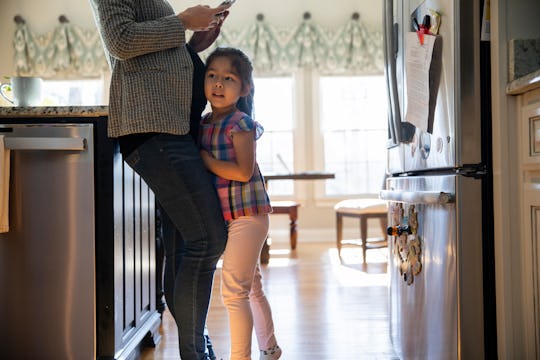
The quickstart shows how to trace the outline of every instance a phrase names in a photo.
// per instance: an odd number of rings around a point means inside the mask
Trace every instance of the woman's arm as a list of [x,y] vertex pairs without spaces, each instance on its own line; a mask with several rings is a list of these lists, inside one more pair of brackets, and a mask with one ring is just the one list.
[[[155,4],[152,10],[156,17],[143,20],[148,10],[140,7],[139,0],[91,0],[92,10],[103,41],[109,53],[117,59],[124,60],[138,56],[179,46],[185,44],[185,27],[170,6]],[[145,3],[146,7],[151,3]]]
[[[181,46],[186,43],[185,30],[204,31],[214,29],[219,21],[214,15],[225,10],[229,6],[221,6],[214,8],[202,5],[198,5],[188,8],[176,15],[170,5],[164,5],[160,2],[139,2],[142,0],[91,0],[92,8],[96,22],[101,34],[103,41],[111,55],[121,60],[125,60],[134,57]],[[150,14],[157,14],[156,18],[151,19]]]
[[218,160],[205,150],[201,150],[201,155],[206,166],[209,170],[218,176],[228,180],[233,180],[235,181],[246,182],[250,180],[253,174],[255,166],[255,151],[256,147],[255,138],[255,130],[251,131],[242,131],[233,133],[233,145],[236,155],[236,162],[230,161]]

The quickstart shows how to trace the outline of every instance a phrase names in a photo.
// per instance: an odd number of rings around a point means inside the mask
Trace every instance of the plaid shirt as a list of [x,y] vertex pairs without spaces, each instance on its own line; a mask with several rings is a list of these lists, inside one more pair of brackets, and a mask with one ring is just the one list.
[[[256,162],[253,175],[248,182],[242,182],[224,179],[213,174],[214,183],[220,200],[224,218],[227,222],[242,216],[248,216],[260,214],[264,214],[272,212],[269,198],[266,191],[264,181]],[[244,113],[238,111],[227,116],[224,120],[219,123],[208,123],[209,113],[202,117],[199,140],[200,139],[200,147],[210,152],[216,159],[227,161],[236,161],[236,156],[233,145],[232,137],[232,133],[243,131],[251,131],[256,128],[256,140],[260,137],[264,131],[261,125],[257,123]]]

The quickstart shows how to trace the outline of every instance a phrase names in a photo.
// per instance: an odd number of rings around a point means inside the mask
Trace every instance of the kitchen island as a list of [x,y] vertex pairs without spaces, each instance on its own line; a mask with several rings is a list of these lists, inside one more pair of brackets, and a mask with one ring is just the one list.
[[161,320],[156,304],[156,249],[156,227],[154,195],[144,182],[122,159],[117,143],[107,137],[107,106],[88,107],[0,107],[0,134],[11,153],[9,192],[9,231],[0,235],[0,296],[0,350],[11,358],[137,359],[143,346],[153,346],[160,341],[159,327]]

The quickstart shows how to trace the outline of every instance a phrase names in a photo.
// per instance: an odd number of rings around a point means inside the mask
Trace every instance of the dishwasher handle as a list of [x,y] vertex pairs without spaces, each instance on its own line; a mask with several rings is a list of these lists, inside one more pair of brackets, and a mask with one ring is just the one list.
[[444,192],[416,191],[402,191],[382,190],[379,195],[380,199],[390,201],[408,203],[417,204],[440,205],[451,203],[455,203],[455,194]]
[[73,150],[82,151],[86,149],[85,142],[86,144],[85,138],[77,137],[6,137],[4,140],[4,146],[6,149],[17,150],[67,150],[65,151]]

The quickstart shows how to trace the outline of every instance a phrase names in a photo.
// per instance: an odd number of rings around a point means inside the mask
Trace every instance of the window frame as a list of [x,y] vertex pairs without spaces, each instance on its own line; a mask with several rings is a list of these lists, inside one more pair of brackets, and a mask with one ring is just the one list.
[[[314,130],[312,136],[314,144],[321,144],[313,147],[314,159],[314,165],[316,169],[325,170],[326,163],[325,162],[324,133],[322,129],[321,108],[321,102],[319,99],[321,92],[321,79],[324,77],[331,77],[331,75],[317,73],[313,73],[313,84],[311,92],[314,124]],[[316,182],[313,197],[317,206],[327,206],[333,204],[337,201],[353,197],[358,198],[369,198],[378,197],[378,192],[370,192],[354,194],[349,193],[340,195],[332,194],[330,195],[326,193],[325,182]],[[335,75],[340,76],[360,77],[363,75],[347,74]],[[386,149],[384,145],[382,149]]]

